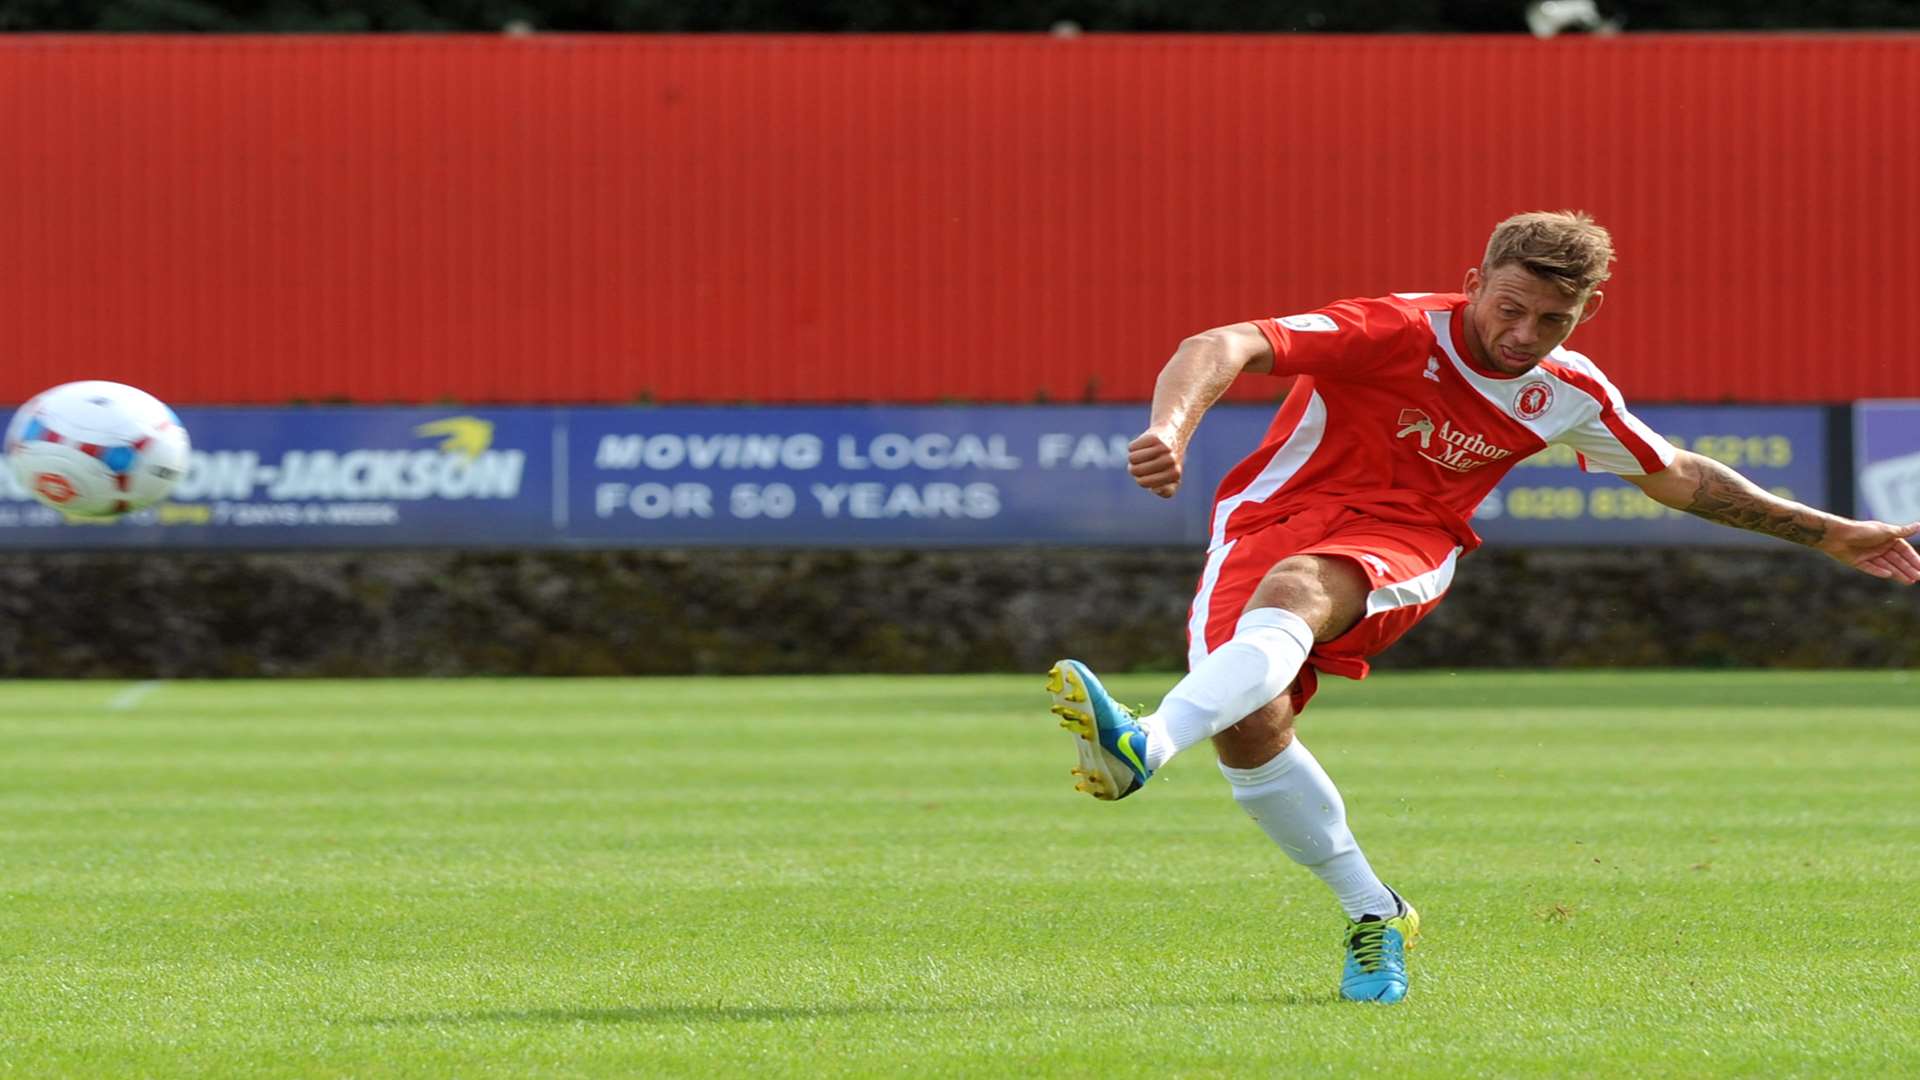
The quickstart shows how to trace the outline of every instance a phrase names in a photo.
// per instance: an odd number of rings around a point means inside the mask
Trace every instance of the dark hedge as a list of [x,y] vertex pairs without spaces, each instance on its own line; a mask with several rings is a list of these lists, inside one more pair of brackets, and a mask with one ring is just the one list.
[[[959,0],[950,4],[915,0],[731,0],[725,3],[649,0],[261,0],[0,0],[0,29],[58,31],[226,32],[497,31],[515,24],[538,30],[578,32],[877,32],[1044,31],[1064,21],[1095,32],[1429,32],[1524,33],[1523,0],[1277,0],[1132,0],[1123,4],[1085,0]],[[1906,0],[1763,0],[1743,4],[1728,0],[1601,0],[1598,10],[1629,30],[1875,29],[1920,26],[1920,6]]]
[[[1197,551],[1085,550],[731,552],[697,551],[189,555],[11,555],[0,558],[0,675],[15,677],[546,675],[1034,671],[1067,654],[1109,669],[1179,670],[1184,665],[1186,609],[1202,559]],[[1785,546],[1771,551],[1482,551],[1464,561],[1449,600],[1380,661],[1381,668],[1584,666],[1910,667],[1920,664],[1920,590],[1887,585]]]

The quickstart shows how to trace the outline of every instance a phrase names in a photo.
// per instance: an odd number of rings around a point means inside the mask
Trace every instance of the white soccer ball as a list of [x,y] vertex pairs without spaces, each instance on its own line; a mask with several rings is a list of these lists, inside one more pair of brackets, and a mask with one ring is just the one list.
[[149,505],[165,496],[189,467],[190,439],[171,409],[150,394],[130,386],[106,381],[81,381],[60,385],[35,396],[16,412],[5,433],[5,457],[20,485],[38,500],[71,516],[96,518],[115,517]]

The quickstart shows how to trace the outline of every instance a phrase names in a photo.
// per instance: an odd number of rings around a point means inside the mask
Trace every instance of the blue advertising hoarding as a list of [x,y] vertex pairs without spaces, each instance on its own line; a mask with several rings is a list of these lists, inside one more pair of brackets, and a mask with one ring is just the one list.
[[1859,402],[1855,407],[1855,469],[1856,483],[1862,514],[1879,520],[1902,524],[1920,520],[1920,400]]
[[1030,408],[863,408],[572,410],[568,417],[570,536],[596,543],[786,543],[808,545],[906,545],[1179,543],[1202,532],[1205,500],[1161,500],[1137,489],[1126,476],[1127,449],[1142,415],[1137,407]]
[[[1614,475],[1581,472],[1570,447],[1551,447],[1519,464],[1474,515],[1473,526],[1490,543],[1522,545],[1624,544],[1735,545],[1779,543],[1762,535],[1716,525],[1654,502],[1635,487]],[[1730,465],[1772,493],[1824,508],[1829,504],[1827,411],[1817,407],[1670,407],[1637,407],[1633,414],[1676,445]]]
[[30,500],[7,469],[0,478],[0,546],[52,548],[239,548],[514,545],[552,542],[555,419],[551,409],[498,409],[481,412],[404,408],[184,408],[176,410],[194,442],[191,466],[166,501],[115,523],[66,522],[59,513]]
[[[0,548],[603,547],[727,545],[731,546],[1204,545],[1211,492],[1221,475],[1257,444],[1273,412],[1266,406],[1220,406],[1208,414],[1189,452],[1189,481],[1173,501],[1143,493],[1126,474],[1127,446],[1145,419],[1141,406],[1075,407],[659,408],[508,408],[473,410],[401,408],[181,409],[196,446],[190,471],[166,502],[113,524],[73,524],[27,498],[10,477],[0,478]],[[1580,473],[1570,452],[1556,448],[1521,463],[1478,511],[1474,525],[1492,544],[1735,544],[1767,541],[1660,507],[1615,477]],[[1674,442],[1737,466],[1763,486],[1817,505],[1826,502],[1826,412],[1816,407],[1649,407],[1637,414]]]

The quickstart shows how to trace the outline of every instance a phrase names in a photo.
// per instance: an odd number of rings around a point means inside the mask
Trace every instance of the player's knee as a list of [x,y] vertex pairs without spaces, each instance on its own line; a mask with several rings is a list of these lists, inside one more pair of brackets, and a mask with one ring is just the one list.
[[1320,576],[1309,559],[1294,557],[1285,560],[1273,567],[1263,578],[1246,606],[1246,611],[1264,607],[1276,607],[1294,612],[1316,628],[1324,612],[1331,607],[1331,599]]
[[1314,632],[1317,641],[1326,641],[1346,631],[1356,622],[1364,607],[1367,588],[1365,577],[1345,559],[1316,556],[1292,556],[1278,563],[1264,577],[1246,606],[1246,610],[1264,607],[1275,607],[1290,611],[1302,618]]

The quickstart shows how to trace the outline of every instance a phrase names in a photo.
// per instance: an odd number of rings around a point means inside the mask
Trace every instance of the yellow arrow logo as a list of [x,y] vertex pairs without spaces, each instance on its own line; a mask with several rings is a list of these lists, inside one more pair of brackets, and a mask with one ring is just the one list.
[[472,460],[491,446],[494,426],[492,422],[471,416],[458,416],[421,425],[414,429],[414,435],[422,437],[445,436],[439,447],[445,452],[462,454]]

